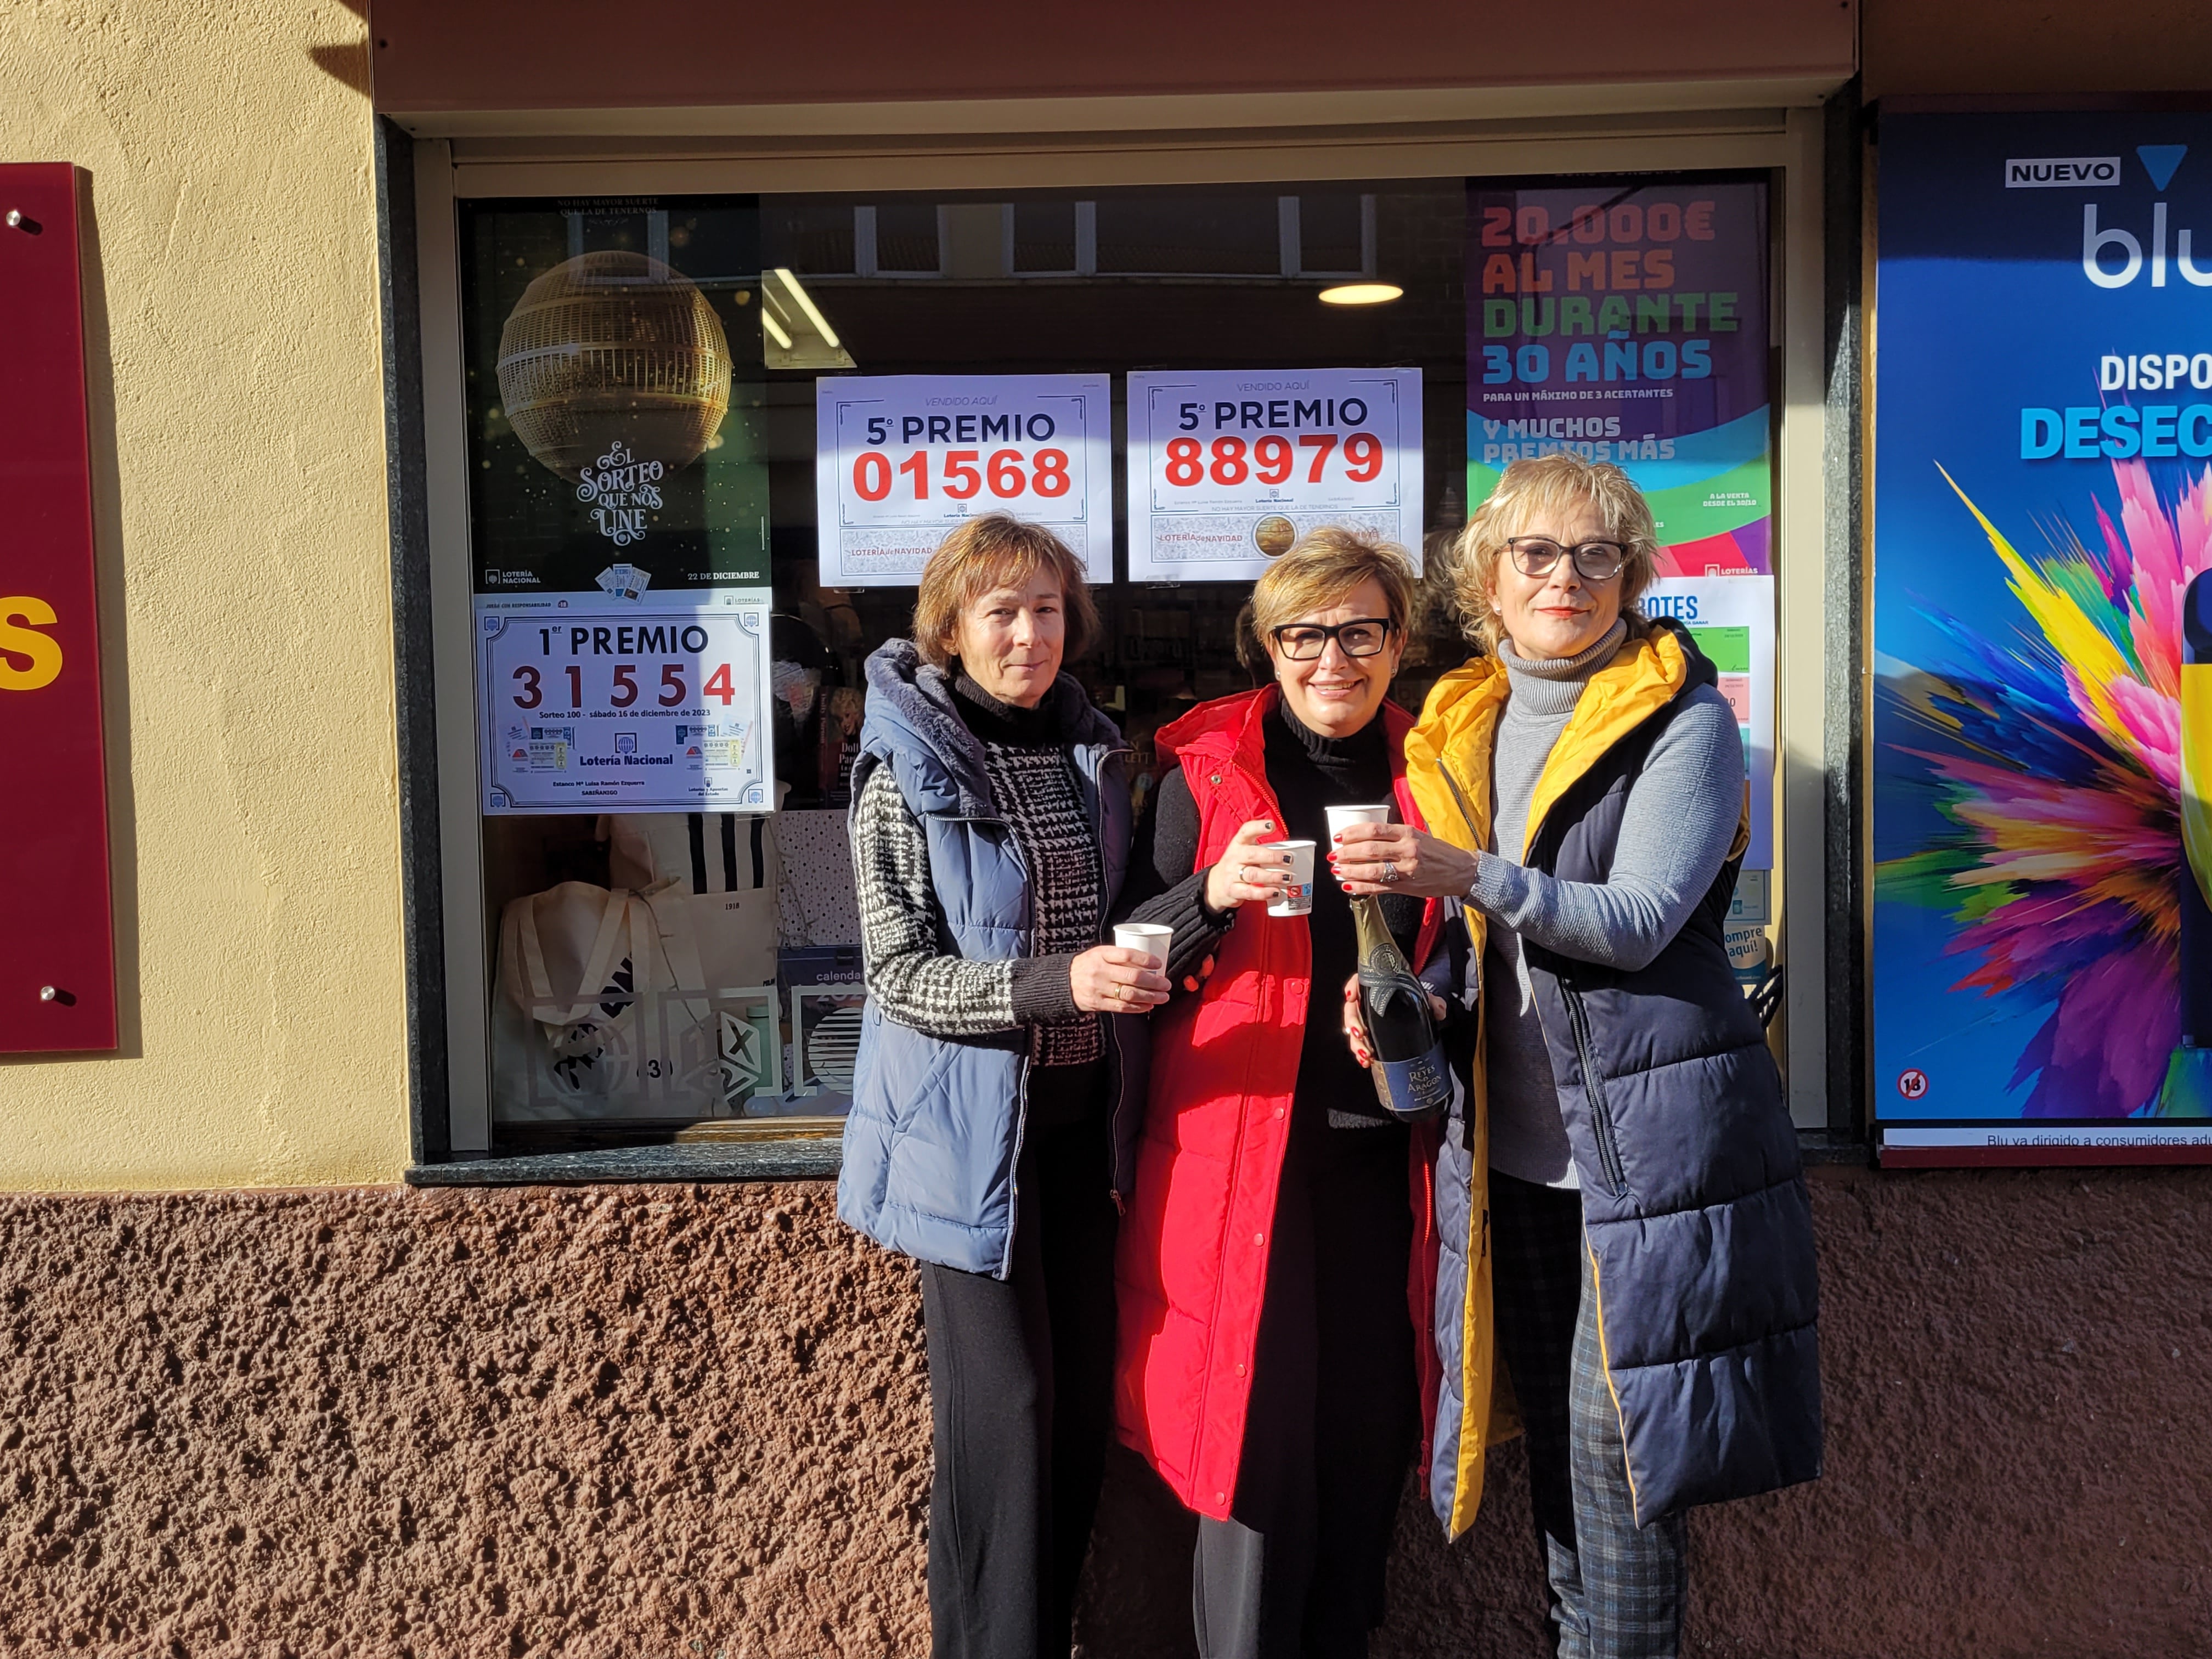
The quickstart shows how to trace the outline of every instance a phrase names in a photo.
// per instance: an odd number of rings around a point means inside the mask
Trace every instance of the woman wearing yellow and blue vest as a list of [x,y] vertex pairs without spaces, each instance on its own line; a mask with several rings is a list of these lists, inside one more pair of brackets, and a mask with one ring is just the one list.
[[1429,832],[1399,825],[1355,825],[1332,848],[1346,890],[1457,900],[1462,987],[1482,1014],[1468,1066],[1468,1106],[1444,1139],[1435,1183],[1445,1247],[1434,1318],[1444,1381],[1431,1425],[1431,1498],[1451,1535],[1472,1523],[1485,1454],[1509,1391],[1528,1434],[1534,1516],[1547,1559],[1555,1650],[1571,1659],[1674,1659],[1686,1587],[1686,1510],[1816,1478],[1822,1450],[1814,1240],[1797,1143],[1760,1024],[1733,978],[1722,933],[1749,823],[1741,737],[1712,667],[1682,628],[1637,612],[1658,545],[1650,509],[1618,467],[1560,453],[1512,464],[1456,546],[1455,597],[1482,653],[1437,684],[1406,745],[1408,781]]

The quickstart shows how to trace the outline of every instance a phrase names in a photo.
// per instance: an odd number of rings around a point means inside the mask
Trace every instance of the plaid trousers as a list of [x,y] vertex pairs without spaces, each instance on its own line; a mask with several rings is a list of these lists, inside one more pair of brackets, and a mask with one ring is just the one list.
[[1547,1565],[1551,1640],[1559,1659],[1677,1659],[1686,1581],[1686,1526],[1680,1514],[1637,1527],[1619,1414],[1605,1374],[1578,1193],[1528,1183],[1493,1170],[1489,1175],[1497,1337],[1526,1428],[1533,1516]]

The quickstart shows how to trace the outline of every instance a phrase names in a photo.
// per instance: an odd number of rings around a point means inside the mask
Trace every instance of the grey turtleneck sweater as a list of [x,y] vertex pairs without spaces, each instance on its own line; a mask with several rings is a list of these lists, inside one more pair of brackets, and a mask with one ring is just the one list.
[[1564,1188],[1579,1186],[1522,949],[1524,938],[1566,957],[1633,970],[1646,966],[1674,937],[1712,885],[1733,841],[1744,801],[1745,766],[1741,734],[1729,706],[1714,688],[1699,687],[1656,743],[1627,799],[1609,878],[1603,884],[1566,882],[1522,867],[1528,811],[1539,776],[1590,678],[1611,660],[1626,635],[1624,623],[1576,658],[1549,661],[1522,659],[1505,643],[1498,649],[1510,686],[1496,737],[1492,765],[1492,832],[1468,897],[1490,921],[1484,960],[1492,1168],[1522,1180]]

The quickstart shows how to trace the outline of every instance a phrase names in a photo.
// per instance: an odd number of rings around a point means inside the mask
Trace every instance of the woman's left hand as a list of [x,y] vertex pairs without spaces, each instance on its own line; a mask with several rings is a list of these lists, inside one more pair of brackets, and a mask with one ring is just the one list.
[[1395,893],[1422,897],[1459,897],[1469,892],[1478,868],[1478,855],[1405,825],[1358,823],[1346,826],[1329,851],[1330,866],[1346,891],[1356,895]]

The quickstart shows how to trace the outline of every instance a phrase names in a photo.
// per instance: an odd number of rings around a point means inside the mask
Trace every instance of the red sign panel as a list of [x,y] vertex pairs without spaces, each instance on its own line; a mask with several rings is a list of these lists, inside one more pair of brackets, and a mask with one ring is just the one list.
[[112,935],[75,167],[66,164],[0,165],[0,1052],[99,1050],[116,1046]]

